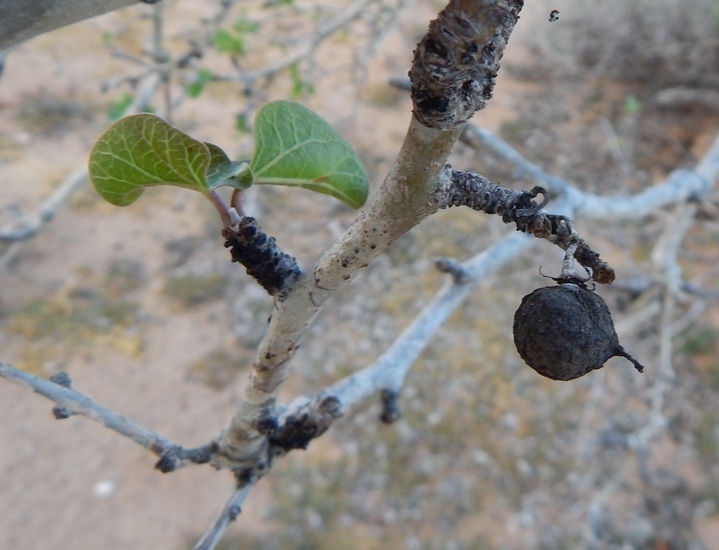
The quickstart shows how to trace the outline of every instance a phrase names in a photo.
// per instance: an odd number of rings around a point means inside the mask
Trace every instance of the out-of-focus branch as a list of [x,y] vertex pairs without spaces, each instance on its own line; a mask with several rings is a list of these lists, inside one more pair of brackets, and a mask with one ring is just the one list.
[[0,17],[0,50],[5,50],[19,43],[37,36],[71,24],[122,8],[140,3],[136,0],[5,0],[2,4],[2,13]]
[[63,419],[76,414],[83,415],[127,437],[161,457],[157,465],[161,471],[168,472],[191,463],[207,463],[213,450],[211,445],[196,449],[185,449],[143,426],[99,404],[82,394],[70,388],[70,382],[68,376],[56,377],[56,381],[46,380],[17,369],[5,363],[0,363],[0,376],[31,389],[58,404],[52,411],[57,419]]
[[209,528],[193,548],[193,550],[212,550],[220,541],[230,523],[236,520],[241,511],[241,507],[250,490],[253,485],[249,484],[235,490],[228,500],[223,508],[218,514]]
[[520,176],[525,176],[533,179],[549,190],[561,195],[569,201],[572,216],[583,216],[600,219],[606,218],[621,219],[638,219],[657,209],[672,203],[681,202],[694,198],[700,199],[711,189],[719,169],[719,138],[716,139],[699,164],[694,170],[677,170],[671,173],[664,182],[649,187],[643,191],[631,196],[603,197],[581,191],[565,180],[561,178],[547,174],[543,169],[529,161],[510,145],[499,137],[484,129],[468,123],[461,138],[464,142],[479,149],[487,149],[518,168]]
[[64,180],[41,204],[36,213],[24,215],[15,222],[0,228],[0,241],[20,241],[34,236],[44,224],[52,220],[61,207],[77,188],[87,181],[88,175],[87,168],[83,167],[78,169]]
[[285,56],[261,68],[251,71],[240,71],[235,75],[223,77],[216,77],[217,80],[241,82],[248,85],[262,79],[267,78],[284,70],[303,59],[307,58],[318,48],[321,43],[338,30],[346,26],[353,20],[360,16],[374,0],[358,0],[347,8],[340,11],[338,15],[317,25],[306,42]]

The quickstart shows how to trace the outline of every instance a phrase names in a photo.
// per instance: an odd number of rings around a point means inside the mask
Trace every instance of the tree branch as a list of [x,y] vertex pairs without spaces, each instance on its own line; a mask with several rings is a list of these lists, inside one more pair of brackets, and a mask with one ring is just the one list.
[[426,126],[438,129],[451,129],[467,121],[491,99],[501,57],[510,35],[519,18],[519,13],[523,6],[523,0],[496,0],[492,2],[480,2],[473,0],[452,0],[430,25],[428,32],[418,44],[410,74],[415,117]]
[[238,262],[246,268],[248,275],[256,279],[259,284],[271,295],[281,300],[284,298],[284,290],[296,281],[302,272],[295,259],[281,250],[273,237],[268,237],[257,224],[254,218],[244,216],[239,223],[223,230],[222,235],[226,238],[225,247],[230,249],[232,262]]
[[[482,78],[485,86],[496,76],[494,72],[523,2],[519,0],[508,1],[482,0],[452,0],[436,21],[432,23],[425,39],[426,55],[417,55],[411,73],[413,84],[419,92],[414,95],[414,115],[399,155],[373,200],[346,232],[319,260],[313,269],[302,274],[295,285],[288,289],[284,301],[276,300],[269,328],[258,350],[249,382],[230,424],[216,439],[222,459],[216,466],[243,470],[268,463],[270,450],[266,438],[257,427],[274,407],[282,383],[287,377],[288,365],[306,330],[321,308],[338,290],[391,245],[393,241],[438,209],[434,196],[447,158],[462,130],[462,125],[469,110],[482,108],[485,103],[468,97],[478,91],[474,84]],[[482,53],[483,64],[479,72],[448,73],[437,69],[442,53],[430,51],[431,37],[438,37],[446,31],[465,47]],[[440,84],[444,77],[448,86],[464,90],[456,98],[462,105],[451,103],[452,108],[462,109],[462,116],[446,119],[446,112],[450,105],[427,101],[428,95],[423,93],[429,83]],[[463,22],[475,21],[464,35],[462,30]],[[478,35],[478,23],[483,27]]]
[[236,520],[237,516],[241,513],[241,507],[250,490],[253,485],[249,484],[235,490],[222,509],[213,521],[211,526],[193,548],[193,550],[213,550],[222,538],[227,528],[231,522]]
[[74,23],[139,3],[137,0],[4,0],[2,7],[2,13],[0,17],[0,50],[5,50],[19,43],[37,36]]
[[[518,231],[532,234],[535,238],[544,238],[565,250],[576,244],[574,256],[582,265],[590,270],[595,281],[601,284],[608,284],[614,281],[615,277],[613,268],[603,261],[575,231],[572,221],[566,216],[546,213],[541,210],[548,202],[547,192],[541,187],[535,187],[529,192],[510,190],[492,183],[483,176],[468,172],[453,171],[451,177],[451,185],[440,185],[437,195],[441,207],[464,206],[490,214],[500,214],[505,223],[515,223]],[[540,194],[544,195],[544,201],[538,205],[532,201]]]
[[[520,233],[510,233],[476,256],[462,263],[449,259],[440,259],[438,267],[451,275],[436,294],[388,349],[373,363],[334,384],[322,392],[321,397],[335,396],[341,405],[345,409],[376,393],[386,391],[399,394],[408,371],[439,328],[461,303],[473,288],[517,256],[525,252],[536,241]],[[690,200],[698,192],[707,193],[719,175],[719,134],[694,171],[683,171],[686,177],[681,178],[672,173],[667,180],[632,197],[616,197],[612,201],[619,204],[622,199],[644,204],[651,202],[655,209],[681,201]],[[556,211],[570,213],[579,204],[601,203],[603,198],[593,194],[583,192],[558,179],[564,190],[563,196],[553,204]],[[545,184],[554,179],[524,159],[507,144],[496,138],[505,158],[509,156],[518,167],[531,170],[534,178]],[[317,400],[321,396],[303,396],[277,408],[288,414]],[[615,211],[607,209],[601,217],[604,221],[624,216],[624,207]],[[495,139],[489,132],[483,131],[486,139]],[[665,190],[657,194],[654,188],[661,188]]]
[[52,411],[57,419],[63,419],[75,414],[81,414],[127,437],[161,457],[155,467],[164,472],[168,472],[191,463],[207,463],[214,449],[212,444],[195,449],[185,449],[160,435],[126,417],[119,414],[99,404],[82,394],[70,388],[70,381],[66,374],[56,377],[51,380],[46,380],[17,369],[8,364],[0,363],[0,376],[31,389],[58,404]]

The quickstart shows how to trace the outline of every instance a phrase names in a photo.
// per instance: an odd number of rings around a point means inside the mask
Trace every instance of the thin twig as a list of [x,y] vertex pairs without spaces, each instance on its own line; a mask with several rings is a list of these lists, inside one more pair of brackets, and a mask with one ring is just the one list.
[[224,535],[227,528],[231,522],[236,520],[241,511],[241,507],[249,492],[253,484],[248,484],[235,490],[228,500],[223,508],[216,517],[209,528],[193,548],[193,550],[212,550],[217,545]]
[[195,449],[185,449],[134,421],[107,408],[69,387],[69,380],[66,376],[53,381],[43,379],[15,368],[5,363],[0,363],[0,376],[33,390],[37,393],[57,403],[53,411],[57,419],[63,419],[76,414],[80,414],[98,422],[106,427],[127,437],[160,457],[156,467],[163,472],[169,472],[192,463],[209,463],[214,448],[211,444]]
[[231,76],[216,77],[216,80],[241,82],[246,85],[250,85],[256,81],[273,76],[312,54],[326,38],[347,25],[365,12],[367,6],[377,0],[358,0],[331,19],[320,23],[311,34],[309,40],[282,58],[264,67],[251,71],[243,71]]
[[60,208],[73,192],[88,179],[88,172],[86,167],[82,167],[71,174],[42,202],[36,213],[25,215],[14,223],[0,229],[0,241],[20,241],[34,236],[42,226],[54,218]]
[[80,393],[70,388],[38,377],[15,368],[5,363],[0,363],[0,376],[31,389],[56,403],[69,413],[84,415],[129,438],[159,456],[168,449],[177,446],[173,442],[133,421],[97,403]]

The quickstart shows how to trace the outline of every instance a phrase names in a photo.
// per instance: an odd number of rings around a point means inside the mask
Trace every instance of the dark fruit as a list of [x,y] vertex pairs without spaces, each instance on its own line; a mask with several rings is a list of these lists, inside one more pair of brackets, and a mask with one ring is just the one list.
[[619,356],[627,358],[639,372],[643,372],[643,366],[624,350],[619,342],[608,307],[602,298],[586,288],[584,284],[575,280],[568,282],[559,279],[560,285],[540,288],[524,297],[515,315],[513,328],[515,344],[522,359],[539,374],[555,380],[570,380],[578,378],[593,370],[601,368],[610,357]]

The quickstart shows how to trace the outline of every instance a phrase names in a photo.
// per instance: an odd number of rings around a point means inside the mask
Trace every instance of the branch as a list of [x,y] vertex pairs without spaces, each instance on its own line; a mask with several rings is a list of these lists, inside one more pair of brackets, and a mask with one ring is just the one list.
[[[527,251],[534,241],[522,233],[511,233],[498,241],[481,253],[462,263],[449,259],[441,259],[437,267],[451,275],[418,315],[385,352],[373,363],[334,384],[321,393],[322,398],[334,395],[345,409],[374,394],[384,392],[399,393],[410,368],[439,328],[462,302],[473,288],[517,256]],[[683,200],[688,200],[698,192],[707,193],[719,174],[719,134],[694,171],[683,171],[687,177],[681,178],[674,173],[665,181],[632,197],[617,197],[611,200],[618,205],[622,199],[641,203],[652,202],[655,209]],[[565,191],[562,197],[554,203],[554,210],[569,213],[579,204],[602,203],[602,197],[573,188],[568,183],[559,180]],[[508,145],[486,131],[482,131],[485,137],[496,141],[505,158],[510,156],[518,167],[532,170],[532,176],[545,185],[556,179],[548,175],[524,159]],[[288,414],[317,400],[321,396],[305,396],[296,399],[280,408]],[[601,218],[606,221],[623,216],[624,209],[620,207],[617,211],[609,210]],[[655,188],[665,189],[657,194]]]
[[469,120],[477,110],[483,109],[492,96],[500,60],[510,34],[518,20],[524,0],[500,0],[480,2],[472,0],[453,0],[430,25],[428,32],[418,44],[410,74],[415,117],[426,126],[439,129],[450,129]]
[[[574,257],[592,273],[592,279],[601,284],[609,284],[615,280],[614,269],[601,259],[576,232],[572,222],[567,216],[546,213],[541,210],[549,200],[545,188],[535,187],[529,192],[510,190],[492,183],[483,176],[468,172],[453,171],[451,177],[451,185],[440,185],[437,195],[441,207],[464,206],[490,214],[500,214],[505,223],[515,223],[518,231],[532,234],[535,238],[543,238],[565,250],[576,244]],[[543,203],[537,205],[532,200],[540,194],[544,195]]]
[[246,268],[248,275],[256,279],[259,284],[271,295],[281,300],[284,296],[284,289],[296,281],[300,275],[301,271],[295,259],[281,250],[273,237],[268,237],[257,224],[254,218],[244,216],[239,223],[223,230],[222,235],[226,238],[225,247],[230,249],[232,262],[238,262]]
[[216,80],[225,81],[237,81],[249,85],[264,78],[268,78],[277,73],[282,71],[312,54],[324,40],[337,31],[348,25],[351,21],[361,16],[374,0],[358,0],[334,17],[317,25],[307,42],[282,58],[266,66],[253,71],[241,72],[235,76],[225,77],[216,77]]
[[694,170],[674,170],[664,182],[652,186],[637,194],[630,196],[604,197],[581,191],[565,180],[548,174],[538,166],[529,161],[510,145],[499,137],[484,129],[468,124],[462,136],[463,141],[477,148],[485,147],[498,156],[519,168],[519,175],[532,178],[548,189],[557,193],[567,199],[569,210],[566,215],[583,216],[599,219],[639,219],[658,209],[671,203],[703,198],[712,187],[719,169],[719,135],[715,140],[698,165]]
[[227,528],[231,522],[236,520],[237,516],[241,513],[241,506],[253,485],[249,484],[235,490],[215,519],[210,527],[193,548],[193,550],[213,550],[222,538]]
[[64,373],[59,373],[50,380],[46,380],[17,369],[8,364],[0,363],[0,376],[31,389],[58,404],[53,409],[53,413],[57,419],[64,419],[75,414],[80,414],[98,422],[106,427],[127,437],[161,457],[155,467],[164,472],[168,472],[191,463],[204,463],[208,462],[214,449],[211,444],[197,449],[185,449],[160,435],[124,416],[118,414],[76,391],[70,388],[70,378]]
[[15,222],[0,229],[0,241],[20,241],[34,236],[45,224],[53,219],[61,207],[74,191],[87,181],[88,175],[87,168],[83,166],[67,177],[41,204],[36,213],[22,216]]
[[[443,121],[433,129],[413,117],[399,155],[373,200],[346,232],[319,260],[313,268],[302,274],[295,285],[287,289],[284,301],[276,300],[269,328],[259,347],[250,379],[230,425],[216,440],[223,459],[216,466],[243,470],[266,464],[271,460],[267,439],[259,427],[274,407],[281,386],[288,375],[288,362],[294,354],[307,328],[324,304],[345,284],[351,280],[376,257],[387,249],[393,241],[438,209],[434,196],[446,160],[462,130],[463,117],[448,121],[444,117],[448,105],[424,101],[425,95],[420,92],[414,104],[415,115],[420,112],[425,120],[434,119]],[[466,84],[465,93],[475,92],[472,83],[477,81],[490,82],[498,63],[522,2],[518,0],[509,2],[452,0],[437,21],[431,24],[427,37],[442,35],[445,29],[465,45],[480,38],[475,32],[477,26],[470,26],[468,36],[460,36],[457,21],[467,21],[475,18],[484,25],[481,38],[494,46],[484,49],[486,43],[475,43],[477,50],[484,52],[482,69],[469,75],[462,72],[444,74],[454,87]],[[413,84],[421,91],[427,82],[439,82],[442,77],[435,64],[442,55],[437,52],[428,56],[417,56],[412,70]],[[461,107],[465,114],[470,107],[481,108],[484,104],[466,97]],[[505,10],[508,15],[500,17]]]
[[2,13],[0,17],[0,50],[4,50],[34,37],[77,22],[139,3],[135,0],[5,0],[2,4]]

